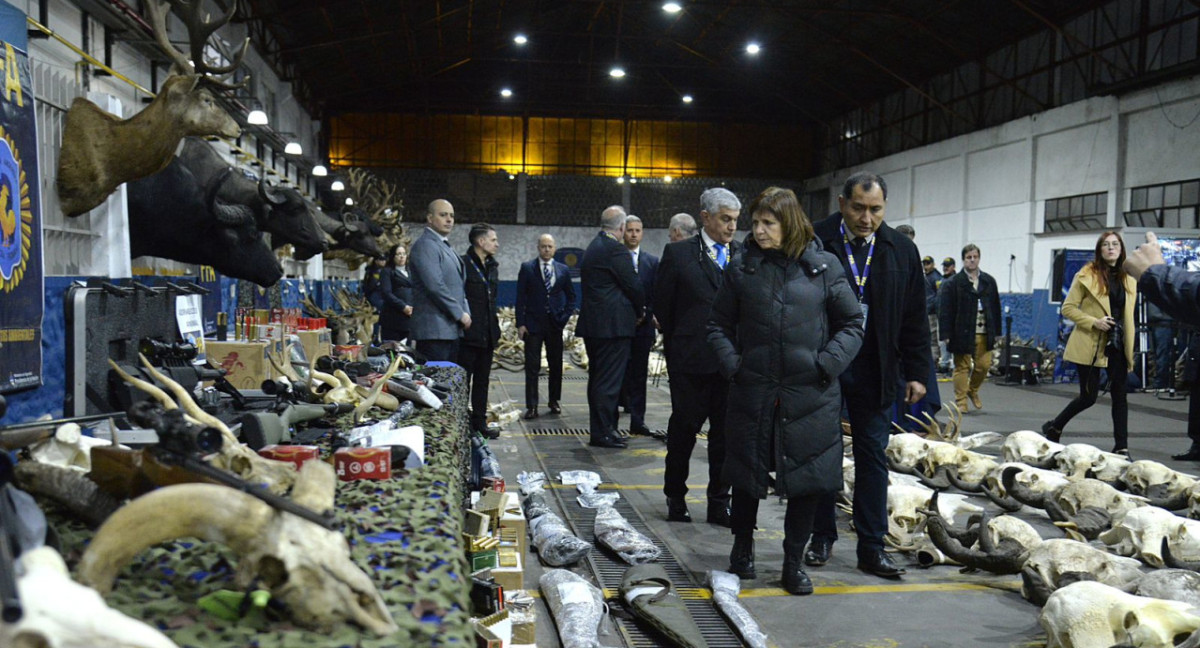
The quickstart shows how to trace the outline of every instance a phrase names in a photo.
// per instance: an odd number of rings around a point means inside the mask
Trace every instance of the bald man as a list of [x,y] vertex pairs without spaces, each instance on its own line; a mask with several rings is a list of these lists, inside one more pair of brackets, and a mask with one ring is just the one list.
[[413,243],[408,266],[411,277],[413,296],[413,311],[410,322],[410,336],[415,342],[416,348],[430,360],[456,362],[461,334],[472,325],[470,310],[465,293],[466,270],[460,257],[453,251],[447,238],[454,227],[455,215],[453,206],[443,198],[429,203],[426,216],[427,225],[422,236]]
[[526,410],[523,418],[530,420],[539,418],[538,378],[544,344],[549,369],[548,410],[550,414],[561,414],[560,405],[563,362],[563,329],[574,311],[575,295],[568,267],[564,264],[554,260],[556,249],[555,239],[549,233],[539,236],[537,245],[538,257],[522,264],[518,274],[516,305],[516,321],[520,337],[524,342],[525,364],[525,392]]

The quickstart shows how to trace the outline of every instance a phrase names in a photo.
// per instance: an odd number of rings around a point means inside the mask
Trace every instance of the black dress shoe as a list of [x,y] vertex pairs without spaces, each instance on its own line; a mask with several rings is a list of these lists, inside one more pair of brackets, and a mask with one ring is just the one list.
[[589,445],[594,447],[613,448],[626,448],[628,443],[619,437],[610,434],[604,437],[590,440]]
[[633,424],[630,428],[630,434],[633,435],[651,436],[651,432],[649,428],[644,424]]
[[530,420],[537,419],[539,415],[537,406],[535,406],[526,410],[523,417],[526,420]]
[[667,497],[667,504],[668,512],[667,521],[692,523],[692,518],[685,502],[683,498],[677,498]]
[[1193,444],[1186,453],[1172,455],[1172,459],[1177,460],[1196,461],[1200,461],[1200,444]]
[[817,567],[825,565],[829,560],[831,556],[833,543],[823,540],[815,539],[811,541],[808,549],[804,556],[804,563],[809,566]]
[[1057,443],[1061,440],[1062,430],[1057,428],[1053,425],[1053,421],[1046,421],[1042,427],[1042,432],[1043,436],[1052,442]]
[[550,414],[554,414],[556,415],[561,414],[561,408],[557,402],[553,401],[548,404],[548,409]]
[[713,524],[729,528],[731,527],[730,510],[728,505],[723,503],[714,504],[710,503],[707,510],[707,523]]
[[888,554],[883,549],[879,549],[868,555],[859,557],[857,568],[861,570],[881,577],[898,579],[902,575],[906,573],[905,569],[898,566]]

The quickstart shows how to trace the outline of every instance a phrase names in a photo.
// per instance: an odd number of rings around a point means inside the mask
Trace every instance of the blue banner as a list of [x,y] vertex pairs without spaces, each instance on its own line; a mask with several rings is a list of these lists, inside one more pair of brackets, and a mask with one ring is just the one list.
[[25,33],[25,14],[6,4],[0,2],[0,34],[5,34],[16,41],[0,41],[3,87],[0,97],[0,394],[42,385],[42,323],[44,308],[42,223],[40,209],[39,179],[34,99]]
[[[1052,382],[1056,383],[1065,382],[1075,382],[1077,378],[1077,372],[1074,365],[1063,360],[1066,343],[1074,326],[1074,322],[1067,318],[1061,316],[1061,308],[1058,331],[1058,343],[1056,349],[1056,365],[1054,369]],[[1059,299],[1060,303],[1064,300],[1077,273],[1095,258],[1095,250],[1076,250],[1066,249],[1065,254],[1061,292]]]

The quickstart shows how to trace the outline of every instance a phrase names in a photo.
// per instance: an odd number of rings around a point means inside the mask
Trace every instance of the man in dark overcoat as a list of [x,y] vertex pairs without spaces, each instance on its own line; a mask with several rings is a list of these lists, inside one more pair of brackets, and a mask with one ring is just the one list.
[[[885,552],[883,539],[887,529],[887,466],[885,452],[890,436],[890,412],[898,388],[903,385],[906,403],[916,403],[924,396],[931,369],[929,322],[926,313],[925,286],[919,253],[914,243],[884,223],[887,189],[884,179],[863,171],[848,178],[838,199],[841,210],[813,227],[825,248],[841,260],[865,317],[864,345],[840,380],[852,431],[855,474],[853,517],[858,536],[857,565],[862,571],[894,579],[906,572]],[[817,510],[812,541],[804,562],[813,567],[828,562],[836,536],[834,497],[830,497]]]

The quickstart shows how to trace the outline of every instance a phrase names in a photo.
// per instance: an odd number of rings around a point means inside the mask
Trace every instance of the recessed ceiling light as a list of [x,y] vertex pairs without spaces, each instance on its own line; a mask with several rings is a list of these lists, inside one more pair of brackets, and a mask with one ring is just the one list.
[[668,13],[677,13],[682,10],[682,6],[676,2],[666,2],[662,7],[663,10]]
[[756,43],[752,42],[746,45],[746,52],[752,55],[757,55],[761,51],[761,47]]
[[686,94],[682,96],[682,100],[685,104],[689,104],[693,102],[693,98],[690,94]]
[[613,67],[609,73],[611,77],[616,78],[623,78],[626,74],[623,68],[619,67]]
[[507,88],[503,88],[500,92],[501,96],[506,98],[511,97],[513,93],[511,89]]
[[522,34],[518,34],[513,38],[514,42],[518,45],[525,45],[528,41],[527,37]]

